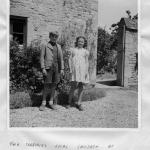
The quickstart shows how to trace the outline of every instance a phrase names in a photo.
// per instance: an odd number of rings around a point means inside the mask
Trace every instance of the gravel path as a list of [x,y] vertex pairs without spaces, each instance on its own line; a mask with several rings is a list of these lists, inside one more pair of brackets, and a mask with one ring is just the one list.
[[78,111],[76,108],[72,107],[70,109],[66,109],[65,107],[59,105],[57,111],[53,111],[53,110],[47,108],[44,112],[40,112],[38,108],[36,107],[29,107],[21,109],[14,109],[10,110],[10,127],[88,127],[109,128],[137,128],[138,126],[138,96],[137,92],[127,90],[119,89],[106,89],[106,97],[96,100],[83,102],[84,111]]

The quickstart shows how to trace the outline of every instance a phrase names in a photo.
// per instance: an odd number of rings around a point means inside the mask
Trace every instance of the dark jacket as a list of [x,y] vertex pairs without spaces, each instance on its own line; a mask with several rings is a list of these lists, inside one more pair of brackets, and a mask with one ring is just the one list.
[[[43,44],[41,47],[41,53],[40,58],[41,68],[44,69],[50,69],[52,67],[54,59],[53,61],[53,46],[48,42],[47,44]],[[61,69],[64,69],[63,56],[61,46],[58,44],[56,44],[58,49],[58,65],[59,73]]]

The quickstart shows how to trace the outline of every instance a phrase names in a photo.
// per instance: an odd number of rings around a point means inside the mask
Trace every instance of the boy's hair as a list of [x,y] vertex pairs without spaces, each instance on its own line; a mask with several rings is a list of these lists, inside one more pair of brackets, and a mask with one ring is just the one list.
[[49,33],[49,37],[53,36],[57,36],[58,38],[59,34],[57,31],[52,31],[50,32]]
[[79,36],[76,38],[75,47],[79,46],[78,45],[78,41],[80,38],[84,39],[84,43],[83,48],[87,48],[87,41],[85,37],[83,36]]

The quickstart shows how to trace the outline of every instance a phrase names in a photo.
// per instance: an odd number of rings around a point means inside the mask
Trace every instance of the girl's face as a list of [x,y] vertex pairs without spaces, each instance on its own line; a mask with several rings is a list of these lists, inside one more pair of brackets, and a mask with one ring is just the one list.
[[78,41],[78,48],[83,48],[84,44],[84,42],[85,42],[83,38],[79,38]]

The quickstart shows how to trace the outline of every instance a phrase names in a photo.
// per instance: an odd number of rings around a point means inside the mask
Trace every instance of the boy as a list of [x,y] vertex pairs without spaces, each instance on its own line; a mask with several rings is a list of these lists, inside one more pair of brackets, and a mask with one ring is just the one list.
[[55,32],[50,32],[49,35],[50,40],[46,45],[42,45],[41,53],[40,57],[41,67],[44,78],[44,83],[43,96],[42,103],[39,109],[40,111],[44,111],[46,106],[46,98],[49,93],[49,89],[51,92],[51,97],[50,95],[49,105],[48,105],[51,109],[55,110],[56,108],[54,104],[54,100],[55,92],[57,84],[58,83],[60,79],[60,75],[63,75],[64,73],[63,71],[64,67],[63,60],[63,56],[61,48],[59,44],[57,44],[57,42],[58,36],[59,36],[57,31],[53,31]]

